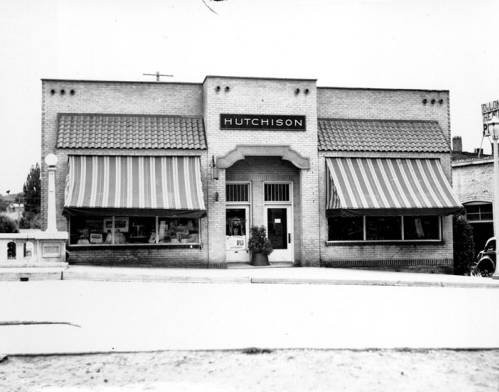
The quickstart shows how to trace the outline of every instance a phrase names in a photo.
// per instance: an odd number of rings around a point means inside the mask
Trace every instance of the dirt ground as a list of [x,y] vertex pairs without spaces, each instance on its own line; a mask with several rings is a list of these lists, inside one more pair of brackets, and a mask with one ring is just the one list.
[[481,351],[423,350],[376,350],[362,351],[340,350],[279,350],[270,352],[248,354],[240,351],[171,351],[167,352],[24,357],[9,357],[0,363],[0,391],[106,391],[334,391],[474,391],[499,391],[499,350]]

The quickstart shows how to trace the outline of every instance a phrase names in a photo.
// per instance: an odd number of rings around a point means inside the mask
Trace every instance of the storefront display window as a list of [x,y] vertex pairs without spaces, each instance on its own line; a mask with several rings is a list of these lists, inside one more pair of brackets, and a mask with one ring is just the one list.
[[401,217],[395,216],[368,217],[366,219],[366,240],[402,240],[401,223]]
[[149,217],[101,217],[103,218],[74,216],[70,220],[70,244],[91,246],[96,245],[118,245],[163,244],[167,245],[174,244],[196,244],[200,242],[199,231],[199,219],[177,218],[166,218],[153,216]]
[[328,218],[328,241],[333,242],[349,241],[352,242],[386,242],[395,241],[399,242],[408,241],[441,241],[441,220],[440,216],[360,216],[358,217],[332,217]]
[[107,227],[104,223],[106,219],[101,217],[71,217],[70,238],[70,244],[75,245],[95,245],[107,243],[111,243],[112,235],[112,225]]
[[[128,234],[127,243],[148,243],[152,244],[155,243],[156,234],[156,221],[155,217],[129,217],[129,230]],[[121,231],[116,223],[120,221],[115,218],[115,231],[117,234]]]
[[329,240],[336,241],[342,241],[363,240],[363,216],[359,217],[334,217],[329,219],[329,224],[328,228],[329,234]]
[[197,243],[199,243],[199,231],[198,220],[194,219],[178,218],[160,218],[158,220],[158,243],[163,244]]
[[426,239],[428,240],[432,239],[434,240],[438,240],[440,236],[439,223],[439,217],[435,216],[404,216],[404,238],[410,240],[422,240]]

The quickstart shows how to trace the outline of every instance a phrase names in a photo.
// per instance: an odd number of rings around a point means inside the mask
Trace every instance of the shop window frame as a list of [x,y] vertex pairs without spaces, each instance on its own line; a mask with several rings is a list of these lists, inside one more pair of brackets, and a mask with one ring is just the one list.
[[[174,248],[202,248],[203,244],[201,239],[202,237],[202,227],[201,222],[202,218],[187,218],[179,216],[166,217],[157,215],[155,216],[145,216],[148,218],[155,218],[155,242],[151,243],[125,243],[115,244],[114,234],[112,238],[112,243],[92,244],[74,244],[68,243],[68,249],[88,249],[111,248]],[[192,219],[197,221],[198,235],[198,242],[180,243],[160,243],[158,234],[159,228],[159,219]],[[102,216],[103,224],[104,226],[104,220],[108,219],[112,219],[114,229],[115,218],[122,218],[126,217],[129,221],[130,216]],[[71,239],[71,215],[68,219],[68,230]],[[86,216],[82,215],[81,217],[85,218]]]
[[[385,244],[407,244],[416,243],[439,244],[443,243],[443,229],[442,216],[438,215],[430,215],[437,217],[439,239],[404,239],[405,233],[404,226],[405,216],[401,215],[395,215],[401,217],[401,222],[400,227],[402,239],[388,240],[367,240],[366,225],[366,215],[363,215],[363,240],[329,240],[329,217],[326,217],[328,238],[326,241],[326,246],[341,245],[362,245]],[[407,215],[410,216],[425,216],[423,215]],[[368,217],[376,217],[372,215]]]
[[[470,202],[468,203],[463,203],[466,218],[469,223],[493,223],[493,207],[491,202]],[[474,212],[470,213],[468,211],[468,207],[474,207],[478,208],[478,212]],[[492,218],[488,219],[482,219],[483,214],[490,214]],[[478,219],[470,219],[470,215],[478,215]],[[485,207],[490,208],[490,211],[481,211]]]

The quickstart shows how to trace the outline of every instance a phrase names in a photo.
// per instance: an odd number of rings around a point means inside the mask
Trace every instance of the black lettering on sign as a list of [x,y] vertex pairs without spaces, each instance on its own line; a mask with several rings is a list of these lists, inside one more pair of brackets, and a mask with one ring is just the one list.
[[482,109],[482,114],[490,113],[491,112],[498,111],[499,109],[499,101],[497,100],[484,104],[481,105]]
[[225,130],[272,130],[295,131],[306,131],[306,117],[301,115],[266,115],[244,114],[220,114],[220,129]]

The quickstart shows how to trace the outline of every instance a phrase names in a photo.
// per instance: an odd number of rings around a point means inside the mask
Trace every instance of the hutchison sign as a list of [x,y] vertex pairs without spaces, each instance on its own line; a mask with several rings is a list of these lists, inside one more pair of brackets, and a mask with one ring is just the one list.
[[305,116],[299,115],[272,115],[250,114],[220,114],[220,129],[235,130],[276,130],[299,131],[306,131],[306,120]]

